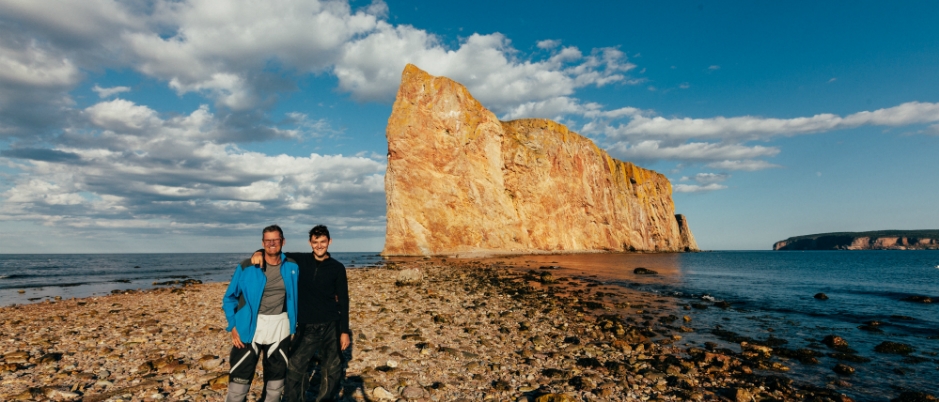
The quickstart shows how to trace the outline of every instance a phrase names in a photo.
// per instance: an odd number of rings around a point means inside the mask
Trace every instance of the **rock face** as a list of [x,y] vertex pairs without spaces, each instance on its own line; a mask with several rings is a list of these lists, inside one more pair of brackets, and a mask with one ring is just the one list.
[[383,255],[423,255],[609,251],[696,251],[697,245],[684,217],[674,214],[670,183],[664,175],[612,158],[590,140],[568,130],[565,126],[542,118],[502,122],[475,100],[463,85],[447,78],[432,76],[412,65],[406,66],[387,129],[389,151],[385,185],[387,201],[387,232]]
[[774,243],[773,250],[912,250],[939,249],[939,230],[887,230],[885,231],[861,232],[850,232],[828,233],[794,237]]

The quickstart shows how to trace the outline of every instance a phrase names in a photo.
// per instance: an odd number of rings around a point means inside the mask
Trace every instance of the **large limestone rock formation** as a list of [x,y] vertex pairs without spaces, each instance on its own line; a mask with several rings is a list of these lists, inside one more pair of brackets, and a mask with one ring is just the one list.
[[692,251],[698,248],[683,216],[675,215],[670,184],[662,174],[611,158],[590,140],[568,130],[564,125],[540,118],[502,122],[470,95],[465,87],[449,78],[432,76],[412,65],[406,66],[387,129],[388,166],[385,178],[387,205],[387,232],[383,255],[427,255],[610,251]]

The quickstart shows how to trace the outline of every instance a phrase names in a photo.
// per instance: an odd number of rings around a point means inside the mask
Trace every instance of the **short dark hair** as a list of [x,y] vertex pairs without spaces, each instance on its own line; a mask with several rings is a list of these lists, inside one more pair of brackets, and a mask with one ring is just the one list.
[[262,238],[264,233],[271,232],[275,232],[275,231],[279,233],[281,239],[284,239],[283,231],[282,230],[278,225],[274,224],[264,228],[262,231]]
[[326,236],[328,240],[331,240],[330,235],[328,229],[325,225],[315,225],[309,232],[309,240],[311,240],[315,237]]

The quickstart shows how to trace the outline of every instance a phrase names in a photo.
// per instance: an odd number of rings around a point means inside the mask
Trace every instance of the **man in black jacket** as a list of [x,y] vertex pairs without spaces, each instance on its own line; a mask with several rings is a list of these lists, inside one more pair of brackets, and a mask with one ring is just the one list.
[[319,356],[320,386],[315,401],[330,401],[338,391],[341,371],[340,353],[351,345],[348,314],[349,308],[348,286],[345,265],[330,257],[328,250],[331,240],[327,226],[318,225],[309,230],[309,242],[313,253],[284,253],[299,265],[299,277],[297,283],[297,324],[296,333],[292,341],[292,352],[288,361],[284,395],[284,400],[290,402],[302,402],[309,387],[309,378],[307,370],[314,355]]
[[328,250],[331,240],[327,227],[318,224],[309,231],[309,240],[313,254],[298,253],[292,255],[299,265],[297,323],[297,333],[294,339],[293,351],[288,363],[285,394],[286,400],[290,402],[302,401],[309,384],[306,370],[315,353],[319,357],[321,382],[316,402],[330,400],[338,390],[340,378],[340,353],[351,344],[348,313],[349,307],[348,287],[345,266],[329,256]]

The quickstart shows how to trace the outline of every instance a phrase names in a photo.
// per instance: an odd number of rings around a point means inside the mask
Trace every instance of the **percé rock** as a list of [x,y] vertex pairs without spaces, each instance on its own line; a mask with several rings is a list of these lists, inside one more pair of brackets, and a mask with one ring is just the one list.
[[880,231],[860,232],[848,232],[826,233],[793,237],[774,243],[773,250],[908,250],[922,250],[926,249],[935,250],[939,249],[939,230],[884,230]]
[[590,140],[551,120],[529,119],[502,122],[473,98],[464,86],[448,78],[432,76],[410,64],[402,73],[402,80],[387,127],[388,165],[385,180],[387,207],[387,231],[383,255],[460,255],[517,253],[613,251],[696,251],[698,247],[684,217],[674,214],[670,183],[664,175],[612,158]]

